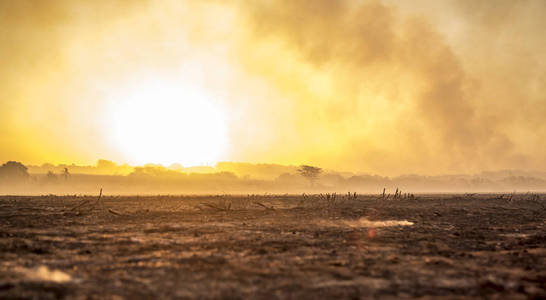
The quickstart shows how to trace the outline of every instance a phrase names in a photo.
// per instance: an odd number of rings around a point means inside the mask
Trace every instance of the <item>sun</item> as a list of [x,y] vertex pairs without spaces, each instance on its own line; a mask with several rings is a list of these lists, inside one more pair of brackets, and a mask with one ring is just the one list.
[[108,100],[108,111],[107,132],[113,145],[125,158],[128,162],[137,164],[154,163],[161,164],[166,166],[175,163],[179,163],[185,166],[208,165],[216,163],[226,152],[228,143],[228,132],[225,111],[221,105],[202,91],[190,86],[164,82],[154,82],[135,85],[124,90]]

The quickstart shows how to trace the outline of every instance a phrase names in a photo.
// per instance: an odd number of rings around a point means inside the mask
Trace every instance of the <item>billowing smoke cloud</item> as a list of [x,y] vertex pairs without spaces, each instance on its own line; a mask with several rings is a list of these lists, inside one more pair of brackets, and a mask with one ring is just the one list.
[[490,144],[482,143],[476,154],[481,155],[480,162],[487,168],[534,168],[543,169],[546,164],[546,158],[540,149],[544,148],[544,122],[541,121],[546,110],[546,103],[544,94],[546,67],[544,56],[546,41],[538,28],[544,28],[546,21],[544,17],[546,6],[544,1],[531,0],[523,1],[440,1],[418,1],[411,3],[387,1],[392,4],[400,5],[400,11],[425,18],[445,40],[458,58],[473,88],[468,98],[472,104],[480,126],[495,134],[489,138]]
[[[514,57],[518,47],[508,43],[519,38],[506,37],[508,54],[500,61],[483,56],[472,57],[474,51],[487,52],[494,33],[511,22],[521,22],[528,14],[511,12],[527,4],[473,2],[447,3],[440,7],[431,3],[431,11],[412,11],[373,1],[364,2],[346,1],[274,1],[246,7],[251,37],[241,55],[253,71],[270,80],[294,100],[287,109],[293,109],[296,120],[285,120],[289,125],[297,127],[303,153],[308,153],[308,158],[324,164],[353,163],[362,169],[391,170],[397,172],[424,171],[428,172],[473,171],[491,168],[527,168],[534,162],[544,162],[544,155],[538,151],[521,148],[525,144],[532,148],[543,142],[520,139],[530,121],[505,115],[521,104],[543,111],[544,105],[535,97],[541,93],[524,94],[529,89],[523,85],[511,86],[516,82],[528,84],[537,78],[536,72],[524,79],[502,72],[494,63],[528,74],[531,66],[522,67]],[[430,14],[454,10],[449,17],[470,27],[470,31],[483,30],[465,46],[453,45],[453,41],[464,43],[469,34],[450,32],[439,30]],[[481,58],[482,72],[466,64],[465,59]],[[521,28],[522,32],[537,32],[530,40],[543,41],[537,28]],[[543,45],[536,45],[528,51],[542,58]],[[331,151],[330,144],[344,145],[341,152]],[[541,118],[530,111],[525,117]],[[500,94],[490,88],[508,89]],[[538,11],[531,19],[540,19]],[[536,68],[544,74],[545,67]],[[281,132],[292,132],[287,128]]]

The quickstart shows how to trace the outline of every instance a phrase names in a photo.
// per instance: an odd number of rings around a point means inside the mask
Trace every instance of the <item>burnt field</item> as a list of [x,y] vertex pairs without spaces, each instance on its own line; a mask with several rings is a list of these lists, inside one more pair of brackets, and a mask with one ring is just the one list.
[[339,195],[321,196],[194,196],[98,197],[54,196],[30,197],[0,196],[0,299],[50,298],[134,299],[143,298],[255,299],[380,298],[496,298],[531,299],[546,298],[546,196],[529,194],[509,195],[478,195],[423,195],[385,199],[380,196]]

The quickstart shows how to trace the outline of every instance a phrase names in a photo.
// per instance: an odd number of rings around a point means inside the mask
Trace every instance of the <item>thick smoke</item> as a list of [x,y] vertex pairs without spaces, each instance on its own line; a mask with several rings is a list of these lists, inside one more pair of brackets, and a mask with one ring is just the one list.
[[[459,47],[452,45],[447,33],[438,29],[433,18],[427,17],[435,12],[404,14],[396,7],[373,1],[362,2],[346,1],[271,1],[243,7],[248,15],[248,24],[251,34],[241,55],[251,70],[270,80],[292,98],[297,122],[286,121],[293,126],[302,125],[297,135],[305,137],[302,148],[319,156],[307,156],[323,163],[337,161],[325,153],[310,150],[334,143],[343,145],[344,150],[338,153],[340,161],[346,159],[366,169],[408,172],[412,170],[430,172],[451,172],[501,168],[526,168],[531,161],[544,161],[543,155],[536,151],[521,148],[526,141],[521,143],[520,131],[537,117],[536,112],[528,111],[531,120],[502,115],[521,103],[543,112],[543,104],[534,102],[519,89],[528,90],[524,85],[513,86],[513,73],[490,78],[491,70],[499,72],[494,65],[490,67],[488,58],[481,62],[484,74],[467,65],[465,59],[471,59],[473,50],[484,51],[492,39],[488,35],[503,26],[509,27],[514,18],[518,21],[526,17],[523,13],[511,12],[523,5],[508,1],[491,10],[497,3],[474,2],[446,3],[444,10],[458,4],[461,16],[454,13],[449,16],[472,28],[481,28],[483,41],[473,36],[472,44]],[[502,65],[527,73],[515,60],[503,55]],[[505,91],[503,96],[490,91],[492,81]],[[519,82],[528,85],[540,74],[534,74]],[[319,83],[331,88],[316,88],[316,76],[327,78]],[[508,53],[513,56],[516,47],[508,47]],[[275,60],[267,62],[272,53],[278,54]],[[544,57],[535,49],[529,49],[531,53]],[[505,94],[511,94],[515,98],[507,99]],[[534,84],[535,89],[544,89],[538,84]],[[430,5],[436,9],[443,9],[437,5]],[[523,33],[534,29],[524,28]]]

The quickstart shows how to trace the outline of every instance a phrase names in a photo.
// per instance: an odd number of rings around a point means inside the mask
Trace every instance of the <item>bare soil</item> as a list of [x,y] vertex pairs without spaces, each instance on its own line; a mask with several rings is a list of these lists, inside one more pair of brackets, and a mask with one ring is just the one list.
[[350,299],[449,298],[546,299],[546,195],[420,195],[414,198],[386,199],[376,196],[337,196],[335,200],[317,196],[202,196],[108,197],[54,196],[28,197],[0,196],[0,299],[55,299],[59,298],[108,299],[174,298],[187,299]]

